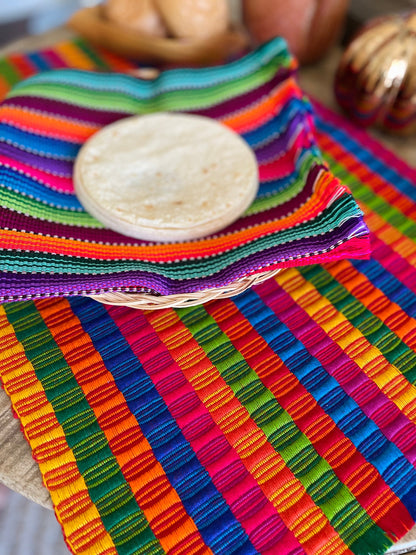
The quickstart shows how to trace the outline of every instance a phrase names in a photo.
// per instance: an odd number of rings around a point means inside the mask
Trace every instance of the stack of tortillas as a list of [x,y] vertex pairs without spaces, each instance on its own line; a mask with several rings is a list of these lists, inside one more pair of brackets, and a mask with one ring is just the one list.
[[232,223],[246,210],[255,198],[258,187],[258,168],[254,153],[241,137],[221,123],[201,116],[165,113],[129,117],[105,127],[90,138],[81,149],[77,158],[74,171],[74,182],[76,194],[86,210],[108,228],[133,238],[155,242],[187,241],[215,233]]

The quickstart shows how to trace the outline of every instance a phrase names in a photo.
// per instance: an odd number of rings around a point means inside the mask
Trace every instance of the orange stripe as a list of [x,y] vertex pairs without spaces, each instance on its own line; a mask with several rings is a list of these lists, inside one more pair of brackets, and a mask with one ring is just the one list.
[[106,368],[100,355],[95,349],[89,335],[85,333],[79,320],[73,313],[67,299],[55,300],[44,299],[35,303],[56,342],[64,356],[93,411],[126,480],[130,485],[139,505],[161,545],[166,552],[179,546],[185,546],[189,554],[211,554],[211,550],[206,546],[193,520],[187,513],[176,491],[169,481],[162,467],[156,458],[135,417],[129,410],[124,397],[117,387],[111,375]]
[[75,68],[83,70],[92,70],[96,68],[96,65],[77,45],[70,41],[66,41],[54,45],[54,50],[56,54],[60,56],[60,57],[69,68]]
[[315,191],[308,202],[288,217],[278,221],[269,222],[228,235],[210,238],[199,241],[173,244],[162,244],[154,246],[132,246],[96,244],[88,242],[25,233],[20,231],[0,230],[0,241],[9,248],[56,253],[68,255],[80,255],[93,258],[115,260],[122,258],[127,258],[159,262],[183,258],[212,255],[240,245],[271,233],[292,227],[297,222],[312,218],[324,208],[334,192],[339,189],[335,180],[326,172],[322,172],[317,180]]
[[[248,320],[241,315],[236,305],[229,299],[213,304],[207,304],[207,311],[215,320],[234,346],[241,354],[269,390],[273,393],[280,404],[292,418],[302,432],[312,443],[320,456],[324,458],[333,469],[341,482],[345,484],[365,509],[370,517],[384,529],[388,529],[394,518],[394,511],[400,510],[403,519],[410,517],[400,500],[385,482],[375,467],[365,460],[351,440],[344,436],[330,416],[323,411],[314,398],[285,365],[283,361],[257,332]],[[407,527],[403,525],[395,530],[396,535],[400,530],[404,534],[411,524],[410,520]]]
[[366,206],[365,210],[366,216],[366,222],[369,228],[378,238],[380,240],[391,247],[395,252],[413,266],[416,267],[416,243],[411,239],[389,223],[376,213],[371,211]]
[[[52,407],[30,361],[26,357],[24,350],[7,319],[4,308],[0,306],[0,374],[6,391],[10,397],[15,411],[19,418],[25,435],[29,442],[35,459],[39,465],[45,483],[50,493],[58,520],[62,524],[68,545],[74,553],[117,555],[114,543],[104,527],[98,511],[90,497],[84,479],[78,469],[75,457],[66,441],[64,432],[55,415]],[[70,505],[73,510],[67,510]]]
[[284,461],[268,441],[264,433],[251,419],[246,409],[236,398],[233,392],[220,375],[192,335],[173,310],[164,310],[144,313],[147,319],[175,360],[218,426],[222,430],[230,444],[238,453],[244,465],[255,479],[266,496],[272,503],[285,523],[308,553],[333,555],[350,552],[319,507],[315,505],[303,486],[286,465]]
[[373,284],[366,276],[362,274],[348,261],[342,261],[325,265],[325,269],[358,300],[370,311],[376,316],[392,331],[411,349],[416,352],[416,320],[410,316],[378,289]]
[[239,133],[243,133],[248,131],[254,127],[269,120],[276,115],[276,112],[282,110],[282,105],[290,98],[302,98],[302,95],[294,78],[289,78],[277,87],[274,92],[263,101],[257,104],[248,106],[246,110],[243,110],[222,119],[221,121]]
[[84,141],[96,131],[100,126],[89,124],[84,124],[66,119],[44,114],[39,112],[14,107],[11,105],[5,105],[0,108],[0,117],[3,122],[18,127],[23,130],[33,133],[63,140],[70,140],[78,142]]

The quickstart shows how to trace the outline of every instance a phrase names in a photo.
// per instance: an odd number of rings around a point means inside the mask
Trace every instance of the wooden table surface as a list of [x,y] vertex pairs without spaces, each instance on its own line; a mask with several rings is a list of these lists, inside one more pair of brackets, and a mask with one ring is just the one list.
[[[32,458],[29,446],[20,430],[20,424],[12,415],[9,398],[4,391],[0,388],[0,481],[10,488],[20,493],[45,507],[52,508],[50,496],[43,484],[40,472],[37,464]],[[318,63],[301,69],[299,77],[301,85],[305,91],[330,108],[337,110],[337,106],[332,91],[333,77],[341,55],[341,49],[337,47],[332,49],[328,56]],[[0,49],[0,57],[11,52],[35,50],[72,37],[72,32],[65,28],[59,28],[39,36],[25,38]],[[403,158],[411,165],[416,167],[416,138],[399,138],[383,134],[375,131],[373,135]],[[410,555],[416,555],[416,525],[404,538],[387,552],[396,555],[403,553]]]

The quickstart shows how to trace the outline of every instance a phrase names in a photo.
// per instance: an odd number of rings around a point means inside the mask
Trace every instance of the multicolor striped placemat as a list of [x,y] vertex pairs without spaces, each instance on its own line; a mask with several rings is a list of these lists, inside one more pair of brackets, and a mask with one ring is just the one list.
[[[217,67],[167,70],[151,81],[124,74],[68,69],[40,73],[19,83],[10,91],[0,107],[0,181],[3,187],[0,213],[0,246],[4,254],[0,262],[0,300],[8,300],[120,290],[127,291],[151,291],[165,295],[192,292],[226,285],[242,277],[267,270],[346,258],[363,258],[369,255],[368,231],[362,220],[362,215],[348,190],[328,171],[316,146],[310,105],[294,79],[296,65],[283,40],[276,39],[235,61]],[[215,118],[242,135],[254,150],[259,166],[260,186],[257,198],[241,218],[217,234],[192,241],[160,244],[138,241],[106,229],[83,209],[73,191],[72,173],[74,159],[84,141],[102,126],[129,115],[156,111],[185,111]]]
[[[50,298],[3,304],[0,308],[0,375],[40,467],[72,553],[107,554],[302,554],[380,554],[415,523],[416,517],[416,291],[415,264],[416,173],[338,116],[317,105],[317,139],[333,171],[350,187],[365,213],[371,232],[373,254],[370,260],[346,260],[289,269],[235,298],[188,309],[147,312],[104,306],[84,297]],[[23,68],[45,69],[50,59],[62,61],[61,53],[81,66],[106,62],[108,54],[95,52],[78,40],[46,52],[3,60],[0,74],[17,79]]]

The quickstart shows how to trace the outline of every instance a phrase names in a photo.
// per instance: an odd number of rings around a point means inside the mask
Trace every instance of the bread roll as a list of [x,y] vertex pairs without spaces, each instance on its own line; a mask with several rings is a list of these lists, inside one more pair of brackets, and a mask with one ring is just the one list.
[[106,17],[111,21],[119,25],[148,35],[161,37],[166,36],[167,32],[165,25],[164,25],[153,0],[108,0],[104,6]]
[[229,22],[229,13],[227,0],[155,0],[155,3],[162,17],[164,22],[172,36],[186,38],[208,38],[224,31],[228,28]]

